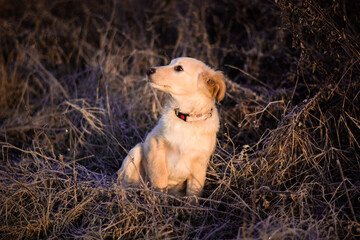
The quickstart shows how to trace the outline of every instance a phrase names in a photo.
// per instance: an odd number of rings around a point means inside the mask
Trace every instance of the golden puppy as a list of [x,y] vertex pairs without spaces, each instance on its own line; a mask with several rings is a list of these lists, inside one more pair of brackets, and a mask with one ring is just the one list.
[[169,65],[149,68],[147,72],[147,78],[152,87],[170,93],[170,102],[166,107],[157,125],[148,135],[144,143],[137,144],[129,153],[118,172],[119,179],[124,186],[131,185],[136,186],[142,183],[150,183],[155,189],[164,190],[176,195],[200,195],[204,185],[207,165],[216,145],[216,135],[219,128],[219,119],[218,112],[215,106],[215,100],[221,101],[225,94],[224,76],[221,72],[213,70],[202,62],[192,58],[183,57],[172,60]]

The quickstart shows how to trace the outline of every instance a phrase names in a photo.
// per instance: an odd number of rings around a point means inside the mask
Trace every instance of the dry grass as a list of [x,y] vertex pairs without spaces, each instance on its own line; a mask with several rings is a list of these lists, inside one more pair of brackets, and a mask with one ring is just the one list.
[[[273,2],[263,0],[215,1],[102,1],[59,0],[55,1],[0,1],[0,182],[0,239],[190,239],[354,239],[360,236],[360,90],[359,3],[350,2],[317,0],[299,1],[281,0]],[[186,198],[178,198],[147,189],[122,189],[114,176],[127,152],[136,143],[155,125],[167,96],[150,88],[143,79],[147,67],[166,63],[171,58],[184,55],[195,57],[223,70],[229,76],[227,96],[219,107],[222,119],[216,151],[209,165],[204,195],[193,204]]]

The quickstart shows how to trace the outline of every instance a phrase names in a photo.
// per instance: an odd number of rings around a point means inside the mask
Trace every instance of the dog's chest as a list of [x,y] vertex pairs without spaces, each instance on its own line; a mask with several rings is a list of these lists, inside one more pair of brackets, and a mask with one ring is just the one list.
[[167,163],[169,175],[169,185],[180,183],[178,182],[185,181],[191,174],[191,163],[196,157],[200,156],[207,162],[214,148],[215,141],[216,137],[216,131],[210,132],[204,132],[202,128],[191,126],[187,126],[187,128],[184,128],[184,124],[174,124],[170,130],[166,132],[165,138],[169,146],[166,153]]
[[166,132],[165,137],[167,141],[172,146],[176,147],[180,152],[189,151],[208,151],[211,143],[209,137],[212,138],[211,135],[216,135],[215,130],[213,133],[204,131],[204,127],[195,126],[188,124],[184,124],[181,122],[172,125]]
[[181,156],[182,155],[180,151],[176,147],[172,147],[167,149],[166,155],[167,165],[169,177],[168,176],[169,183],[167,183],[171,186],[172,185],[176,185],[181,182],[185,181],[191,173],[190,168],[190,161],[186,161],[186,159],[182,159]]

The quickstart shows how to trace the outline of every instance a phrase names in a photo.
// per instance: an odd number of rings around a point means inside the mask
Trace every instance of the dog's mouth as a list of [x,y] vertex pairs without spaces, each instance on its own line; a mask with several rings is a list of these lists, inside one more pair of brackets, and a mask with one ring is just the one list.
[[164,89],[162,90],[169,89],[170,89],[170,86],[168,85],[159,83],[154,81],[151,77],[147,76],[147,80],[150,84],[153,87],[159,89]]
[[161,84],[154,82],[150,80],[149,82],[152,87],[159,89],[170,89],[171,87],[169,85]]

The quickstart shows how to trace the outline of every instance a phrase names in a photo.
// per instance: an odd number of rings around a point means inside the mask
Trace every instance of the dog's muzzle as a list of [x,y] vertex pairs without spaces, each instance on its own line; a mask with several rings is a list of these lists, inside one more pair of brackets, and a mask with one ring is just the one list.
[[147,75],[149,76],[155,73],[156,71],[156,69],[154,68],[149,68],[147,71]]

